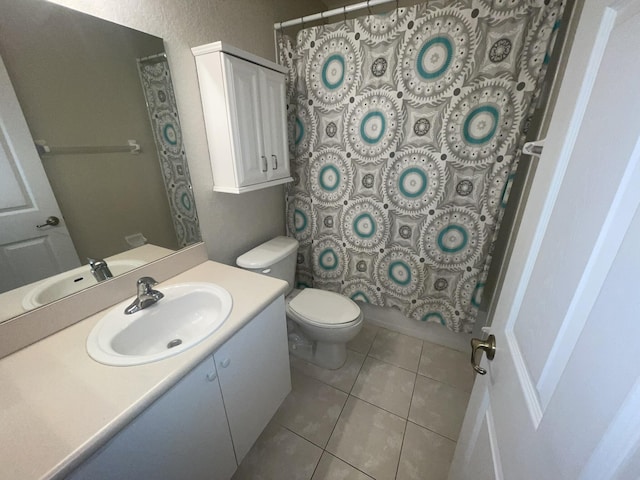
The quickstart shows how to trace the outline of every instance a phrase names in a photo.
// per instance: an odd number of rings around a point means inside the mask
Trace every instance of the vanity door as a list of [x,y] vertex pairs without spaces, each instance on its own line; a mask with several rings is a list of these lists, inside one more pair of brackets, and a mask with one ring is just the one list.
[[237,468],[213,357],[209,357],[188,374],[68,477],[73,480],[108,479],[119,480],[123,479],[204,480],[229,480]]

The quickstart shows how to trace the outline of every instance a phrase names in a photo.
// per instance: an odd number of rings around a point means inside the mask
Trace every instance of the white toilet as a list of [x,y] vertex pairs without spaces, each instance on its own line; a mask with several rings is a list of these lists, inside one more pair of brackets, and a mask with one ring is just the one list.
[[296,291],[293,287],[294,283],[298,245],[298,241],[292,238],[280,236],[268,241],[241,255],[236,261],[239,267],[287,281],[289,285],[286,295],[286,313],[288,321],[289,347],[292,354],[324,368],[335,369],[340,368],[346,361],[346,344],[360,332],[363,322],[362,312],[356,303],[350,299],[337,293],[311,288]]

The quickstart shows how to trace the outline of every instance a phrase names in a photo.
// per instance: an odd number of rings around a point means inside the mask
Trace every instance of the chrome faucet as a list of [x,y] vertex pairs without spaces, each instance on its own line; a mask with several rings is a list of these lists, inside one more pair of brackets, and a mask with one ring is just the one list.
[[156,280],[150,277],[142,277],[137,280],[137,297],[124,311],[125,314],[132,314],[148,307],[156,303],[165,296],[162,293],[151,288],[158,283]]
[[98,283],[113,277],[113,275],[108,266],[106,261],[102,259],[98,259],[88,258],[89,265],[91,266],[91,272]]

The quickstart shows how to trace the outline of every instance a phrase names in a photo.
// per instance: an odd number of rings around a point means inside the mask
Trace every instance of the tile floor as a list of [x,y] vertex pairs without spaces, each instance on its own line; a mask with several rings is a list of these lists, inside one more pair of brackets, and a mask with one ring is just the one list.
[[466,354],[366,323],[360,335],[350,343],[346,364],[337,371],[325,370],[291,356],[292,391],[237,470],[233,480],[413,480],[433,480],[446,478],[473,382],[473,374]]

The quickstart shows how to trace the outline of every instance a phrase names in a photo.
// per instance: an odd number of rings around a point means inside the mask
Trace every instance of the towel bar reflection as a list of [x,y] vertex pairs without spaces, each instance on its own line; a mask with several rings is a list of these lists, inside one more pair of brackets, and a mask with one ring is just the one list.
[[106,153],[124,153],[137,154],[142,151],[141,147],[136,140],[128,140],[127,145],[101,146],[49,146],[47,142],[43,140],[39,140],[35,142],[36,150],[40,156],[55,155],[93,154]]

